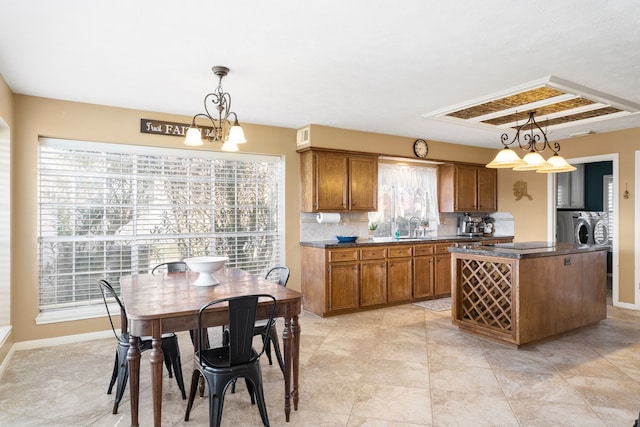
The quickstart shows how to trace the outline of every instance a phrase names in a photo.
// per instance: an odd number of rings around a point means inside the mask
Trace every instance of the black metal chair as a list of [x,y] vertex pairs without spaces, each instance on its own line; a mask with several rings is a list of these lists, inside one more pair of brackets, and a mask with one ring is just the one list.
[[[117,346],[113,371],[107,394],[111,394],[116,380],[118,381],[115,400],[113,408],[113,414],[116,414],[126,386],[128,377],[128,365],[127,354],[130,346],[128,329],[126,319],[121,317],[121,333],[117,332],[113,322],[108,300],[112,299],[116,301],[120,308],[122,314],[126,312],[123,304],[112,286],[105,280],[99,280],[98,282],[113,332],[117,340]],[[176,381],[180,389],[183,399],[186,399],[186,394],[184,386],[178,341],[177,335],[171,333],[162,335],[161,347],[163,352],[164,359],[170,378],[175,375]],[[151,337],[140,337],[138,342],[141,353],[152,348],[152,342]]]
[[[277,360],[282,371],[284,374],[284,364],[279,344],[279,340],[277,330],[275,323],[275,318],[269,328],[265,320],[261,320],[257,321],[254,327],[254,335],[268,336],[269,338],[266,345],[265,354],[266,354],[270,365],[272,364],[271,351],[272,345],[276,356]],[[265,276],[266,280],[272,281],[277,283],[281,286],[286,287],[290,274],[290,269],[285,266],[278,266],[269,270]]]
[[266,337],[262,342],[262,347],[258,353],[252,346],[253,342],[253,332],[259,299],[269,299],[273,302],[269,312],[268,326],[276,313],[276,299],[272,295],[262,294],[232,297],[209,302],[200,309],[198,317],[198,326],[197,343],[203,343],[207,328],[203,327],[203,318],[207,316],[207,309],[214,305],[226,303],[228,316],[228,344],[213,348],[198,348],[195,355],[195,364],[185,416],[185,421],[189,420],[190,413],[197,390],[200,376],[204,377],[209,390],[209,426],[214,427],[220,426],[225,393],[228,386],[239,378],[244,378],[253,404],[257,403],[264,426],[269,425],[266,405],[264,399],[262,376],[259,360],[266,347]]
[[166,272],[170,273],[183,272],[187,272],[188,268],[187,264],[183,261],[174,261],[172,262],[167,262],[156,265],[152,270],[152,274],[156,275],[155,274],[162,271],[166,270]]
[[[276,320],[272,319],[270,324],[265,320],[257,320],[254,326],[254,335],[261,335],[263,339],[267,339],[266,344],[265,353],[271,366],[272,364],[271,350],[272,346],[281,370],[284,375],[284,363],[279,344],[279,339],[276,324]],[[286,287],[290,274],[290,269],[285,266],[278,266],[270,269],[265,276],[265,279],[277,283],[282,286]],[[223,331],[223,343],[227,344],[226,327]],[[235,381],[234,381],[231,392],[235,394]]]

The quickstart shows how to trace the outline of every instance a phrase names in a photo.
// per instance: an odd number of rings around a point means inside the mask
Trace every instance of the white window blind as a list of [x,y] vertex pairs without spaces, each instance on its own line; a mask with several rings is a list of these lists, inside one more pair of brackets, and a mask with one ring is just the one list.
[[281,157],[141,147],[41,138],[39,154],[39,220],[40,311],[101,303],[97,280],[105,277],[118,289],[120,275],[147,273],[158,263],[205,255],[222,255],[230,257],[227,266],[238,267],[255,274],[263,274],[268,268],[282,263],[284,243],[283,196],[284,170]]
[[615,215],[614,217],[614,202],[613,197],[614,193],[613,182],[613,175],[603,175],[603,208],[607,215],[607,224],[609,240],[607,244],[611,245],[613,236]]

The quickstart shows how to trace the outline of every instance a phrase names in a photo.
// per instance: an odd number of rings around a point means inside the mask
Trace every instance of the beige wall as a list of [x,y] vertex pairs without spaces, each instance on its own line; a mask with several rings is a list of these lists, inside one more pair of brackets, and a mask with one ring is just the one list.
[[[38,286],[36,224],[37,204],[36,189],[38,136],[105,142],[183,148],[181,138],[139,133],[139,119],[144,118],[182,122],[189,122],[187,117],[16,95],[12,96],[5,83],[0,80],[0,115],[12,126],[14,195],[13,200],[13,289],[12,304],[15,342],[105,330],[109,328],[106,318],[37,326],[34,321],[38,313]],[[633,226],[634,169],[633,152],[640,147],[640,128],[603,135],[595,135],[562,142],[562,153],[566,158],[620,152],[620,183],[627,183],[632,196],[629,200],[620,199],[620,294],[622,302],[634,302],[633,269],[634,257]],[[286,262],[292,267],[291,288],[300,289],[299,206],[300,183],[296,150],[296,130],[243,123],[248,142],[241,150],[247,152],[284,155],[286,160]],[[546,175],[529,172],[500,171],[498,175],[499,210],[513,213],[515,220],[517,241],[546,240],[547,226],[547,198]],[[311,140],[313,146],[380,153],[384,155],[413,157],[411,138],[311,125]],[[496,140],[496,150],[430,141],[429,159],[485,163],[493,158],[500,143]],[[533,200],[514,201],[513,183],[520,178],[526,181]]]

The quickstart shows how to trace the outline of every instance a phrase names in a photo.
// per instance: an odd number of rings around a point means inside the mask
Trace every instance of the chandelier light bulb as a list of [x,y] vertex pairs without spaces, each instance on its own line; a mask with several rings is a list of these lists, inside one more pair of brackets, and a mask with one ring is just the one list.
[[236,119],[233,125],[229,130],[228,141],[234,144],[241,144],[247,142],[245,138],[243,130]]
[[568,172],[576,170],[576,167],[570,164],[561,156],[556,153],[547,160],[549,167],[544,167],[535,171],[538,173],[551,173]]
[[185,145],[192,146],[200,146],[204,144],[201,137],[201,132],[199,128],[195,127],[189,127],[187,131],[186,136],[184,143]]
[[532,151],[524,156],[523,160],[525,164],[512,168],[517,171],[530,171],[539,169],[548,166],[548,164],[542,156],[538,152]]
[[235,152],[239,151],[239,150],[238,146],[234,143],[228,140],[224,142],[221,148],[222,151],[231,152]]
[[513,168],[520,165],[524,164],[523,160],[514,151],[509,148],[505,147],[504,149],[500,150],[494,159],[490,163],[485,166],[488,168]]

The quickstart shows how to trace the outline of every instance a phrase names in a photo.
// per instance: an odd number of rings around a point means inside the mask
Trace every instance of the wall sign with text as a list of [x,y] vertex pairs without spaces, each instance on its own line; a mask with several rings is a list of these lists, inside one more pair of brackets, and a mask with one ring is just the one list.
[[[140,132],[161,135],[178,136],[185,137],[187,131],[190,126],[189,124],[163,121],[148,119],[140,119]],[[202,133],[203,129],[204,131],[203,137],[206,137],[214,132],[212,127],[199,127]]]

